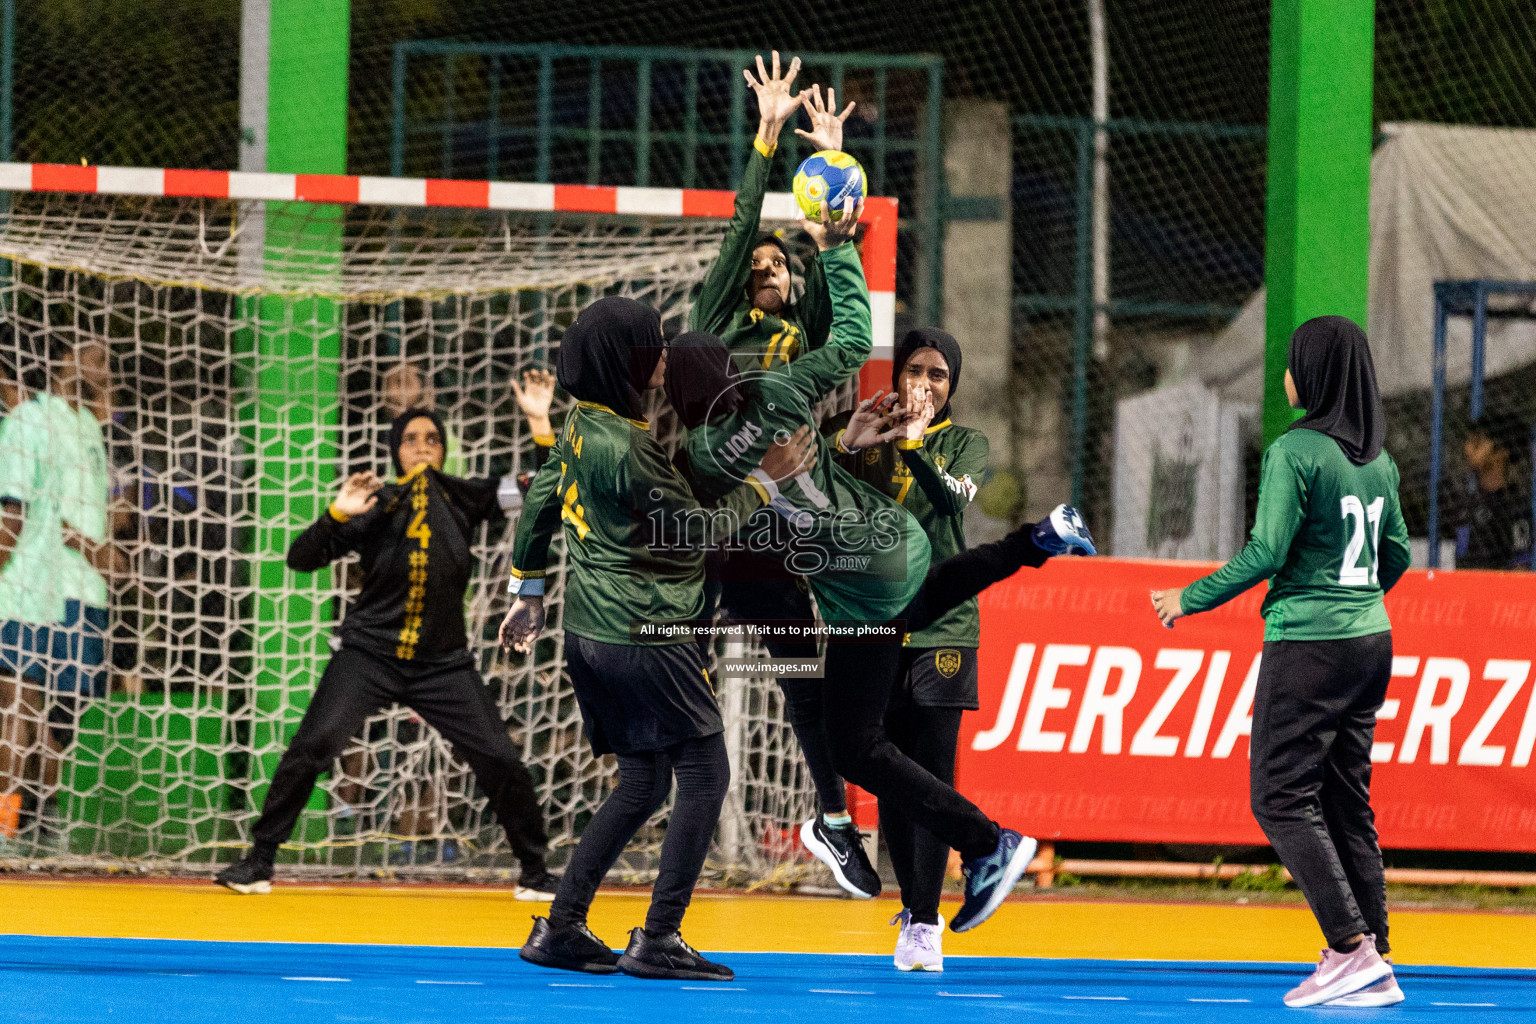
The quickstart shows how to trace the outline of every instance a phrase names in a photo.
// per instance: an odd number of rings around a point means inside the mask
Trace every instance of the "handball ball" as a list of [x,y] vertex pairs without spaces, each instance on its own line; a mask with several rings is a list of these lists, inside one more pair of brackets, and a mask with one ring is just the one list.
[[808,220],[820,221],[823,202],[830,205],[830,220],[840,220],[846,200],[852,197],[855,211],[861,208],[868,191],[866,174],[857,160],[845,152],[825,150],[816,152],[801,163],[793,179],[793,192],[802,213]]

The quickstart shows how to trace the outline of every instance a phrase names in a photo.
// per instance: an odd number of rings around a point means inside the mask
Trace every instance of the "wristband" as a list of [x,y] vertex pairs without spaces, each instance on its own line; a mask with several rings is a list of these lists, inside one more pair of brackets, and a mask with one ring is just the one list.
[[921,437],[916,439],[905,439],[896,441],[896,447],[900,450],[912,450],[924,448],[924,441]]
[[764,505],[770,505],[779,499],[781,495],[776,482],[760,467],[750,472],[746,481],[758,494]]

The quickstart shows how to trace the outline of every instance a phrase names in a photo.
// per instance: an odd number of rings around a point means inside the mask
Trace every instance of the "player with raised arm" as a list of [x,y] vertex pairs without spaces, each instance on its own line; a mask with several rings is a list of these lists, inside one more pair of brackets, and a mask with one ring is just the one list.
[[[708,533],[718,520],[693,514],[701,509],[642,416],[641,393],[662,386],[668,359],[657,312],[631,299],[610,296],[584,309],[562,339],[556,368],[560,385],[577,400],[552,458],[534,480],[517,532],[513,556],[513,589],[519,595],[502,626],[503,646],[526,652],[542,628],[544,575],[549,544],[562,521],[570,566],[562,622],[568,671],[593,753],[617,755],[620,783],[588,823],[565,871],[548,918],[538,918],[520,956],[541,966],[591,973],[623,972],[650,979],[731,980],[731,968],[707,960],[681,938],[680,927],[717,823],[730,775],[720,712],[701,648],[694,642],[693,627],[703,611],[704,551],[719,541]],[[621,958],[587,928],[587,912],[600,884],[636,832],[666,800],[676,779],[677,789],[644,927],[634,928]],[[787,445],[769,446],[758,469],[769,480],[798,472],[813,439],[807,429]],[[726,535],[762,504],[767,492],[756,480],[733,487],[718,504]]]
[[[838,446],[847,433],[833,439],[839,462],[855,476],[899,502],[921,525],[937,562],[965,550],[964,516],[988,470],[989,444],[982,432],[953,423],[950,402],[959,383],[963,355],[957,341],[943,330],[928,328],[909,331],[894,355],[891,394],[872,396],[872,407],[889,408],[897,398],[904,409],[937,410],[921,436],[891,441],[852,451]],[[962,711],[979,708],[976,652],[980,638],[979,604],[973,597],[945,613],[929,626],[905,637],[897,687],[885,719],[886,731],[897,748],[940,781],[953,786]],[[950,849],[926,829],[915,827],[898,801],[881,800],[879,817],[904,907],[891,923],[900,925],[894,964],[903,971],[942,971],[943,920],[938,913]]]
[[1327,315],[1302,323],[1291,339],[1285,385],[1291,405],[1307,413],[1265,451],[1255,525],[1248,545],[1225,566],[1185,587],[1151,592],[1154,609],[1168,628],[1182,616],[1210,610],[1268,579],[1263,652],[1254,699],[1250,767],[1252,812],[1305,896],[1328,942],[1315,973],[1285,996],[1286,1005],[1384,1006],[1403,1000],[1390,965],[1384,871],[1369,793],[1374,725],[1392,674],[1392,636],[1383,598],[1410,566],[1408,536],[1398,501],[1398,467],[1383,447],[1385,420],[1366,334],[1348,318]]
[[[778,235],[760,232],[761,210],[782,129],[802,106],[809,116],[812,128],[794,130],[818,150],[841,150],[844,124],[855,104],[837,112],[835,91],[814,86],[795,95],[791,90],[801,64],[797,57],[782,71],[778,51],[771,53],[771,70],[757,57],[756,77],[749,68],[743,72],[759,103],[758,128],[719,255],[705,279],[690,314],[690,329],[717,335],[736,356],[738,368],[747,372],[779,369],[826,343],[832,319],[821,251],[853,238],[856,218],[841,219],[824,234],[813,235],[818,245],[803,274],[803,294],[795,300],[788,247]],[[816,679],[780,678],[788,715],[817,795],[818,813],[800,829],[808,848],[826,865],[840,886],[860,899],[877,896],[881,887],[847,807],[845,783],[833,767],[821,726],[821,685]],[[815,620],[805,580],[786,570],[782,559],[747,551],[733,551],[708,563],[711,577],[706,588],[728,621],[771,628],[808,628]],[[774,658],[814,660],[820,650],[816,641],[769,638],[765,645]]]
[[492,694],[480,676],[468,646],[463,611],[473,560],[471,540],[481,522],[501,522],[505,508],[515,507],[515,481],[501,478],[463,479],[441,473],[445,447],[442,421],[431,410],[415,409],[395,418],[389,445],[398,479],[388,485],[369,472],[348,477],[330,508],[292,543],[286,562],[296,572],[312,572],[356,551],[364,573],[361,592],[339,627],[340,646],[325,669],[293,739],[277,765],[247,857],[217,874],[217,882],[239,893],[268,893],[278,846],[288,839],[320,773],[326,771],[368,717],[396,702],[409,707],[444,737],[471,766],[522,868],[515,896],[521,900],[551,900],[556,885],[545,866],[547,839],[531,776],[520,760]]
[[[920,631],[952,608],[1026,565],[1040,566],[1053,554],[1094,548],[1079,514],[1067,506],[993,544],[962,552],[930,568],[930,544],[920,525],[899,503],[838,467],[818,435],[818,465],[777,488],[762,480],[772,507],[789,527],[788,536],[759,536],[757,524],[739,542],[761,550],[787,552],[791,568],[804,573],[830,628],[872,629],[875,640],[829,637],[823,684],[823,728],[835,766],[846,778],[882,799],[898,802],[912,820],[961,852],[967,883],[965,904],[950,925],[954,931],[969,931],[991,915],[1022,876],[1036,848],[1035,841],[996,824],[954,789],[925,770],[892,743],[882,724],[897,682],[903,631]],[[736,485],[774,439],[812,422],[815,398],[863,364],[872,348],[868,295],[860,263],[850,243],[824,251],[834,319],[828,344],[778,371],[741,376],[723,343],[703,333],[676,339],[667,395],[688,431],[687,463],[694,491],[703,501]],[[897,432],[921,439],[932,417],[933,407],[881,431],[879,411],[866,399],[852,418],[845,440],[855,448],[889,439]],[[827,231],[827,221],[807,229]]]

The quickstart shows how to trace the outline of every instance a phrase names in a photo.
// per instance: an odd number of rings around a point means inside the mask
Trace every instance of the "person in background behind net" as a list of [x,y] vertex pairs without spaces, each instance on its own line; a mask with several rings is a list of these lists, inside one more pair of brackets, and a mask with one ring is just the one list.
[[[758,101],[760,121],[720,254],[708,273],[690,313],[690,329],[715,335],[730,349],[743,373],[771,371],[825,345],[831,326],[831,306],[820,244],[805,269],[803,295],[795,302],[788,247],[776,234],[760,233],[761,210],[781,130],[803,105],[811,117],[812,130],[794,129],[818,150],[841,150],[844,124],[855,104],[837,113],[835,91],[828,89],[824,103],[820,88],[790,93],[801,63],[796,57],[781,74],[780,56],[774,51],[771,74],[758,56],[756,78],[749,68],[743,72]],[[801,829],[841,887],[860,898],[876,897],[881,887],[847,807],[845,783],[834,768],[821,727],[821,682],[817,679],[779,679],[789,717],[817,795],[819,814]],[[724,618],[736,623],[806,629],[815,619],[806,582],[785,569],[783,559],[744,551],[713,553],[706,563],[708,604],[717,599]],[[771,657],[814,660],[819,652],[815,641],[769,640],[766,644]],[[853,224],[834,225],[832,246],[851,238]],[[749,534],[761,524],[748,524]]]
[[[842,430],[836,436],[837,461],[859,479],[887,494],[910,512],[929,539],[936,563],[966,550],[964,516],[987,473],[990,447],[982,432],[952,423],[950,401],[958,385],[962,362],[961,347],[952,336],[934,327],[909,331],[894,355],[891,393],[883,402],[912,410],[929,402],[938,410],[920,440],[888,442],[852,452],[841,445]],[[980,637],[979,602],[972,597],[924,628],[905,637],[898,684],[885,717],[885,730],[898,749],[940,781],[953,787],[962,712],[979,708],[976,652]],[[950,848],[928,831],[916,826],[898,803],[880,801],[879,818],[901,893],[903,909],[890,923],[900,925],[894,964],[902,971],[942,971],[943,919],[938,914]]]
[[467,480],[442,473],[444,427],[435,413],[421,408],[402,413],[392,426],[390,448],[398,480],[388,485],[369,472],[351,475],[328,511],[294,541],[287,558],[289,569],[310,573],[354,551],[361,556],[363,588],[339,628],[341,645],[327,666],[294,737],[276,769],[246,858],[217,874],[217,882],[240,893],[268,893],[277,849],[289,836],[317,781],[368,717],[393,703],[406,704],[442,735],[471,766],[523,869],[514,895],[521,900],[552,900],[556,883],[545,868],[547,837],[531,777],[513,745],[492,694],[479,675],[468,647],[463,610],[473,562],[472,538],[481,522],[500,523],[505,509],[518,505],[515,481],[495,477]]
[[[102,424],[107,419],[110,384],[109,351],[103,342],[89,338],[74,344],[54,341],[48,389],[21,403],[0,426],[0,654],[0,840],[26,829],[23,812],[38,826],[53,818],[62,755],[73,739],[83,700],[105,697],[107,685],[108,574],[123,569],[126,557],[109,539],[110,476]],[[41,761],[32,786],[23,787],[27,760],[34,755]],[[32,841],[44,839],[34,827]],[[23,807],[23,788],[31,806]]]
[[1371,756],[1375,724],[1392,672],[1392,634],[1383,598],[1410,566],[1409,540],[1398,500],[1399,470],[1383,446],[1386,423],[1365,332],[1345,317],[1325,316],[1302,323],[1291,339],[1285,385],[1290,404],[1307,413],[1265,451],[1255,527],[1247,547],[1221,569],[1182,588],[1151,592],[1155,612],[1170,629],[1179,617],[1213,609],[1267,579],[1270,587],[1261,609],[1267,625],[1253,708],[1250,763],[1252,813],[1305,896],[1328,942],[1314,974],[1284,996],[1285,1005],[1385,1006],[1404,999],[1389,962],[1388,921],[1383,865],[1370,798]]
[[1469,424],[1463,446],[1468,471],[1462,491],[1457,495],[1456,568],[1503,570],[1531,566],[1532,542],[1531,504],[1529,491],[1516,487],[1511,468],[1521,450],[1530,448],[1530,432],[1515,416],[1487,413]]

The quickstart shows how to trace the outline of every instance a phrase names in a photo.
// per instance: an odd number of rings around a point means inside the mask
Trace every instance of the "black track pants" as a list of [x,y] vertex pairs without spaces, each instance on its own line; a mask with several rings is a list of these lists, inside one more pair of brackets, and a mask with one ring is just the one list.
[[335,653],[316,688],[294,738],[281,757],[253,832],[256,852],[270,857],[289,838],[321,772],[327,771],[368,717],[395,703],[409,707],[443,736],[470,766],[496,814],[525,873],[538,874],[545,870],[547,835],[531,777],[512,744],[490,690],[473,667],[458,667],[435,673],[407,674],[392,661],[346,646]]
[[1251,809],[1280,858],[1302,890],[1330,945],[1356,933],[1374,933],[1380,952],[1390,949],[1382,857],[1369,796],[1374,725],[1390,679],[1392,658],[1391,633],[1342,640],[1265,642],[1255,695],[1250,770]]

